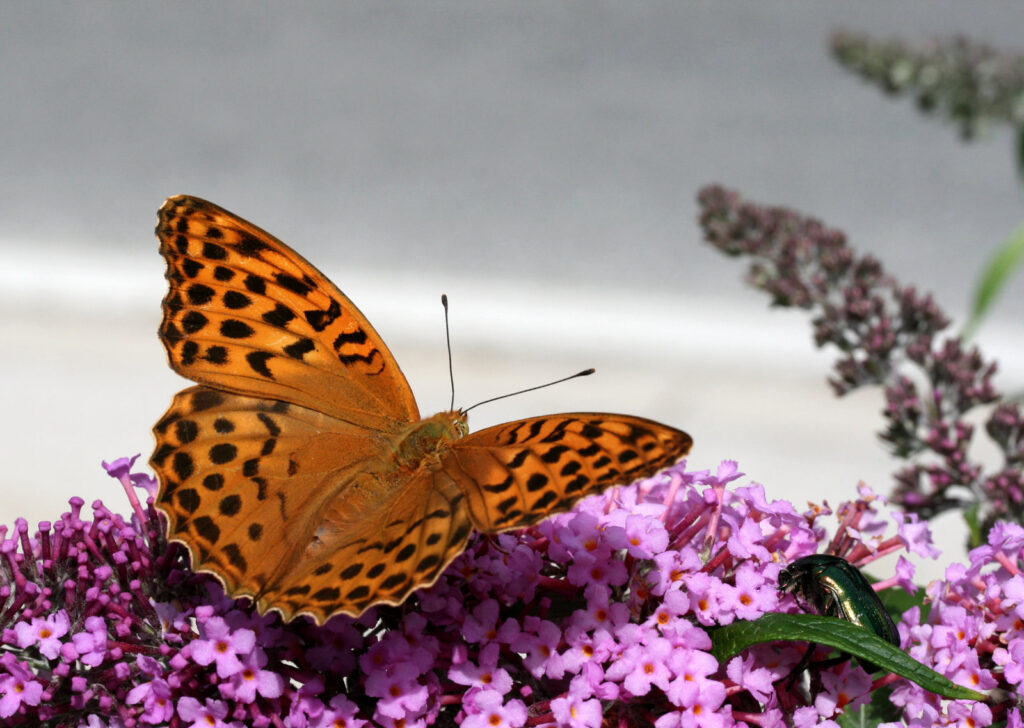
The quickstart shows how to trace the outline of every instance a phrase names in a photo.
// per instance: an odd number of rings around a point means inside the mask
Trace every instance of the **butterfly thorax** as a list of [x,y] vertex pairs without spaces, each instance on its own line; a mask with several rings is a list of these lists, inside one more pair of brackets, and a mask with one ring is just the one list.
[[467,416],[463,413],[455,410],[440,412],[430,417],[414,423],[399,433],[393,441],[393,445],[395,461],[401,468],[413,470],[425,464],[438,463],[440,455],[451,443],[465,436],[468,432]]

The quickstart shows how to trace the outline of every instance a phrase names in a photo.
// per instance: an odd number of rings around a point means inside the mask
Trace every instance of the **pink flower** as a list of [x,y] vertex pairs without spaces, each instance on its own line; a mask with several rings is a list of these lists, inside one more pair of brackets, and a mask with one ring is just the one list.
[[564,726],[568,728],[600,728],[602,721],[602,711],[600,699],[574,697],[570,696],[555,698],[551,703],[551,710],[554,717],[560,726]]
[[665,551],[668,545],[669,536],[662,521],[656,518],[644,515],[628,515],[625,519],[623,526],[610,526],[605,534],[614,549],[625,548],[632,558],[648,559]]
[[642,696],[647,694],[653,685],[665,691],[673,675],[667,666],[667,662],[673,651],[671,643],[666,639],[656,638],[644,645],[635,645],[627,649],[606,671],[605,678],[611,681],[621,681],[626,690],[633,696]]
[[517,728],[526,724],[527,712],[525,704],[521,701],[516,699],[505,702],[503,695],[495,690],[484,690],[473,696],[473,701],[475,710],[466,717],[461,724],[465,728]]
[[34,679],[34,675],[27,665],[16,660],[12,653],[6,653],[0,666],[6,671],[6,675],[0,674],[0,718],[8,718],[17,713],[22,706],[36,706],[40,704],[43,689],[43,685]]
[[244,668],[239,656],[247,656],[255,644],[255,633],[248,629],[232,630],[223,618],[216,616],[205,619],[200,619],[198,623],[203,639],[195,640],[191,643],[191,657],[198,665],[208,665],[216,661],[217,674],[223,679],[241,672]]
[[227,721],[228,711],[227,704],[222,701],[207,698],[203,704],[193,697],[187,696],[179,699],[177,710],[179,717],[188,724],[189,728],[241,728],[241,724],[235,721]]
[[376,705],[377,713],[395,719],[402,719],[409,715],[416,715],[426,704],[428,693],[427,687],[417,680],[420,674],[419,670],[409,662],[400,662],[369,674],[366,680],[365,690],[367,695],[378,699]]
[[367,724],[366,720],[358,718],[358,706],[342,695],[338,695],[331,699],[329,707],[308,723],[308,728],[360,728]]
[[466,619],[462,627],[462,633],[467,641],[478,642],[495,639],[498,635],[497,621],[499,613],[499,605],[495,599],[486,599],[480,603]]
[[241,659],[242,669],[230,676],[230,682],[220,686],[222,695],[239,701],[243,703],[251,703],[255,701],[258,695],[270,699],[280,697],[284,691],[284,678],[275,672],[262,669],[267,663],[267,657],[263,650],[257,647],[254,651],[246,655]]
[[66,611],[59,610],[47,618],[34,617],[30,623],[18,622],[14,627],[17,638],[17,645],[22,648],[36,645],[41,654],[51,660],[56,659],[60,652],[62,644],[60,640],[69,630],[69,620]]
[[729,678],[738,685],[750,692],[753,697],[763,704],[768,703],[774,694],[774,682],[778,677],[764,667],[758,666],[755,662],[755,655],[749,651],[745,654],[734,657],[728,663],[726,672]]
[[562,640],[562,633],[558,626],[551,621],[529,616],[524,619],[524,630],[515,644],[516,650],[527,654],[523,665],[536,677],[546,676],[550,678],[561,678],[565,671],[564,658],[556,651]]
[[501,695],[507,694],[512,688],[512,679],[506,670],[497,667],[500,649],[500,645],[494,641],[484,647],[479,656],[479,664],[469,661],[462,662],[452,665],[448,672],[449,679],[458,684],[490,690],[494,691]]
[[821,672],[821,691],[814,696],[814,706],[820,716],[827,718],[835,716],[838,710],[857,707],[868,702],[871,685],[871,677],[861,668],[852,668],[849,661],[832,670]]
[[922,521],[916,513],[904,513],[894,510],[891,515],[898,525],[898,536],[909,551],[920,556],[935,559],[942,553],[933,544],[930,529],[927,521]]
[[669,659],[669,666],[675,676],[665,691],[672,704],[687,709],[696,708],[713,711],[721,705],[725,697],[725,688],[720,682],[708,678],[718,670],[718,661],[711,655],[702,651],[676,648]]
[[[759,569],[745,562],[735,571],[735,589],[731,605],[738,619],[753,620],[765,613],[776,610],[779,603],[777,585],[779,569],[775,567],[763,567]],[[773,579],[770,583],[767,578]]]
[[[108,638],[106,622],[100,616],[86,617],[85,624],[86,630],[72,635],[72,643],[74,651],[82,662],[88,666],[96,666],[102,663],[105,656]],[[62,649],[68,645],[64,644]]]
[[613,558],[611,549],[606,546],[602,546],[593,551],[581,552],[576,554],[568,571],[568,579],[571,584],[582,587],[591,587],[596,585],[617,587],[624,585],[628,580],[628,573],[624,564],[619,558]]

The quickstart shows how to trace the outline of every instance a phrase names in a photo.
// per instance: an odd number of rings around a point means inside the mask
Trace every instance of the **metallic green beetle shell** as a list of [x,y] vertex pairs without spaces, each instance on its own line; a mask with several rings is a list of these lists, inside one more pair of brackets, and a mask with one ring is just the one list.
[[875,591],[858,569],[841,557],[824,554],[816,554],[797,559],[781,572],[779,578],[779,591],[794,594],[807,602],[820,614],[837,617],[871,630],[882,639],[899,646],[900,640],[896,626]]

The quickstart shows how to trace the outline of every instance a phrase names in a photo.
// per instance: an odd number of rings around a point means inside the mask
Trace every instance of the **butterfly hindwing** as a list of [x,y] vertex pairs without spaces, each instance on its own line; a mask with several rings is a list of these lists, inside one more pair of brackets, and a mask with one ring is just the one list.
[[472,433],[455,443],[441,458],[445,469],[458,479],[464,490],[475,527],[483,532],[495,532],[532,525],[553,513],[567,510],[581,498],[615,484],[625,484],[651,475],[675,462],[689,451],[693,440],[684,432],[644,418],[600,413],[577,413],[536,417],[503,424]]
[[169,197],[158,213],[157,233],[167,265],[168,293],[164,300],[160,334],[173,369],[194,381],[238,393],[288,401],[369,426],[387,428],[389,420],[407,423],[420,419],[414,397],[398,365],[378,334],[351,301],[307,260],[268,233],[212,203],[190,196]]
[[193,569],[216,574],[230,594],[255,598],[262,611],[277,608],[288,620],[302,612],[322,622],[338,611],[357,616],[373,603],[400,603],[410,591],[434,582],[442,569],[464,548],[473,527],[459,486],[439,470],[423,469],[416,478],[382,464],[380,436],[298,405],[234,394],[199,386],[179,392],[165,416],[153,427],[158,446],[151,462],[163,485],[158,503],[169,519],[169,538],[183,542],[191,550]]
[[292,571],[310,542],[329,501],[347,496],[346,487],[379,457],[380,441],[366,430],[298,405],[230,393],[199,386],[177,393],[169,409],[153,429],[157,444],[151,463],[162,484],[157,504],[169,516],[169,538],[184,542],[192,551],[194,569],[215,572],[233,593],[253,595]]
[[345,497],[335,499],[324,515],[319,533],[294,571],[281,581],[280,588],[267,588],[259,597],[260,606],[281,609],[286,616],[305,612],[321,622],[339,611],[356,617],[375,604],[400,605],[412,591],[432,585],[452,560],[464,550],[473,529],[463,492],[455,481],[440,470],[422,470],[414,478],[397,483],[394,474],[365,473],[355,478],[353,490],[399,487],[399,494],[370,508],[352,508]]

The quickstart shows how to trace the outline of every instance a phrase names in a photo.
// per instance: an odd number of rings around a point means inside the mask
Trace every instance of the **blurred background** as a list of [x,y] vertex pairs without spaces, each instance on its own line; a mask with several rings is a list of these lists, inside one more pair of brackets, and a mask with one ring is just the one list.
[[[525,416],[567,410],[621,411],[651,417],[685,428],[696,440],[690,467],[712,469],[729,457],[772,498],[837,502],[854,497],[859,480],[886,494],[896,465],[879,443],[881,392],[867,389],[837,401],[825,382],[834,353],[815,351],[806,314],[768,310],[765,297],[742,284],[745,262],[726,259],[703,243],[696,222],[695,192],[712,181],[736,188],[752,201],[793,206],[845,231],[855,249],[875,254],[899,278],[929,291],[961,323],[980,268],[1022,218],[1010,132],[1002,127],[968,147],[949,124],[921,117],[907,101],[894,102],[837,65],[826,50],[830,32],[843,29],[917,42],[959,33],[1019,53],[1024,7],[1017,3],[908,2],[896,4],[699,2],[595,2],[268,3],[246,2],[148,4],[0,3],[0,376],[0,524],[55,519],[73,494],[126,511],[123,493],[99,462],[153,449],[150,428],[185,382],[170,371],[157,336],[165,268],[152,233],[157,208],[168,195],[187,193],[212,200],[275,234],[316,264],[363,309],[400,361],[425,415],[447,407],[450,398],[440,293],[449,295],[457,407],[594,366],[598,375],[474,410],[472,428]],[[1024,276],[1015,277],[976,340],[1002,367],[996,383],[1004,391],[1024,388]],[[929,579],[962,553],[965,529],[954,513],[935,524],[944,558],[920,574]]]

